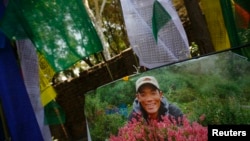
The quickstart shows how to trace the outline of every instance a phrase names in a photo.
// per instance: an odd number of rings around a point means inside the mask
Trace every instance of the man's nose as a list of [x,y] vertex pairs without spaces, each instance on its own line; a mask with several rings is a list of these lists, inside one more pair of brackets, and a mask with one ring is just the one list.
[[152,96],[148,95],[145,97],[145,101],[149,101],[153,100]]

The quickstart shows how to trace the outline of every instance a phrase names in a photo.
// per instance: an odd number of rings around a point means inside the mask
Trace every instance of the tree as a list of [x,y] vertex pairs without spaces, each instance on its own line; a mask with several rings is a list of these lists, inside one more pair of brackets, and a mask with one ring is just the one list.
[[85,0],[86,2],[85,4],[91,14],[92,12],[92,16],[97,27],[97,30],[101,32],[102,36],[101,36],[103,41],[104,41],[105,46],[108,46],[110,54],[111,57],[116,55],[127,48],[129,48],[129,44],[126,33],[123,17],[121,9],[120,1],[118,0]]

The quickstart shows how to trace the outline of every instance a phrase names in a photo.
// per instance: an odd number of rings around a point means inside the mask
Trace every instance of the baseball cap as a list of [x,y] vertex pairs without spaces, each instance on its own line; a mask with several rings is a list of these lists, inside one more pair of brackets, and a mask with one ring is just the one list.
[[151,84],[155,86],[155,87],[159,89],[159,85],[158,82],[155,77],[151,76],[144,76],[140,78],[136,81],[136,93],[140,87],[145,84]]

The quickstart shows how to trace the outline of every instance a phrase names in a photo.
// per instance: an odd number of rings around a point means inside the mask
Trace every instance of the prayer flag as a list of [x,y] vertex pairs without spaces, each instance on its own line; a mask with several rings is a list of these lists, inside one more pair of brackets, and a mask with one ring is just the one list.
[[185,30],[175,9],[172,4],[170,0],[121,0],[121,4],[126,27],[129,40],[131,46],[133,50],[139,58],[139,65],[150,69],[158,67],[175,62],[182,60],[188,59],[190,56],[188,41]]
[[37,121],[27,92],[25,86],[24,82],[21,75],[21,69],[17,63],[17,59],[13,52],[14,50],[10,44],[11,43],[6,39],[5,47],[0,49],[0,97],[4,113],[8,127],[9,133],[12,141],[44,141]]
[[9,0],[4,17],[0,23],[0,27],[7,37],[14,40],[30,38],[38,52],[42,54],[54,70],[56,72],[58,72],[69,68],[78,61],[95,53],[101,52],[103,50],[101,41],[88,14],[82,1],[54,0],[33,1],[27,0]]
[[[250,31],[249,33],[250,27],[250,18],[249,20],[250,7],[249,9],[250,2],[245,0],[233,0],[235,1],[227,0],[220,0],[220,2],[222,9],[224,19],[226,27],[228,33],[231,46],[233,48],[244,45],[248,45],[250,42]],[[249,61],[250,59],[250,49],[248,48],[241,48],[243,49],[233,51],[248,58]]]
[[39,59],[39,69],[40,85],[41,97],[41,101],[43,106],[47,105],[47,104],[56,98],[57,94],[52,85],[52,80],[55,74],[54,70],[51,67],[48,63],[46,59],[44,58],[42,54],[38,53]]
[[169,14],[164,8],[158,1],[155,1],[153,7],[152,25],[153,31],[154,36],[157,42],[157,35],[159,31],[167,22],[171,20],[171,16]]
[[44,108],[42,104],[41,99],[39,84],[39,69],[38,57],[35,49],[32,43],[29,39],[24,39],[26,40],[20,40],[16,41],[17,50],[19,62],[20,65],[22,70],[22,74],[24,81],[24,83],[34,111],[36,116],[36,118],[43,136],[44,140],[49,141],[53,140],[52,139],[49,127],[46,125],[44,125]]
[[65,114],[62,108],[61,107],[57,102],[53,100],[54,101],[50,101],[45,107],[45,124],[52,125],[62,124],[65,123]]

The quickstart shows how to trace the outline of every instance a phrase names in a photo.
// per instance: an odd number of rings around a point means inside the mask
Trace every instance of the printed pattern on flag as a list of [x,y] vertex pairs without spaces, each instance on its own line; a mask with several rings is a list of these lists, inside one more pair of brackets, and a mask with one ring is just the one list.
[[190,56],[188,41],[187,37],[182,24],[176,11],[172,5],[171,1],[162,0],[158,0],[158,1],[169,15],[171,16],[171,20],[169,21],[159,29],[157,39],[157,43],[153,35],[152,26],[153,8],[154,0],[121,0],[122,9],[126,27],[129,39],[131,46],[136,54],[139,58],[140,65],[146,67],[150,69],[189,58]]

